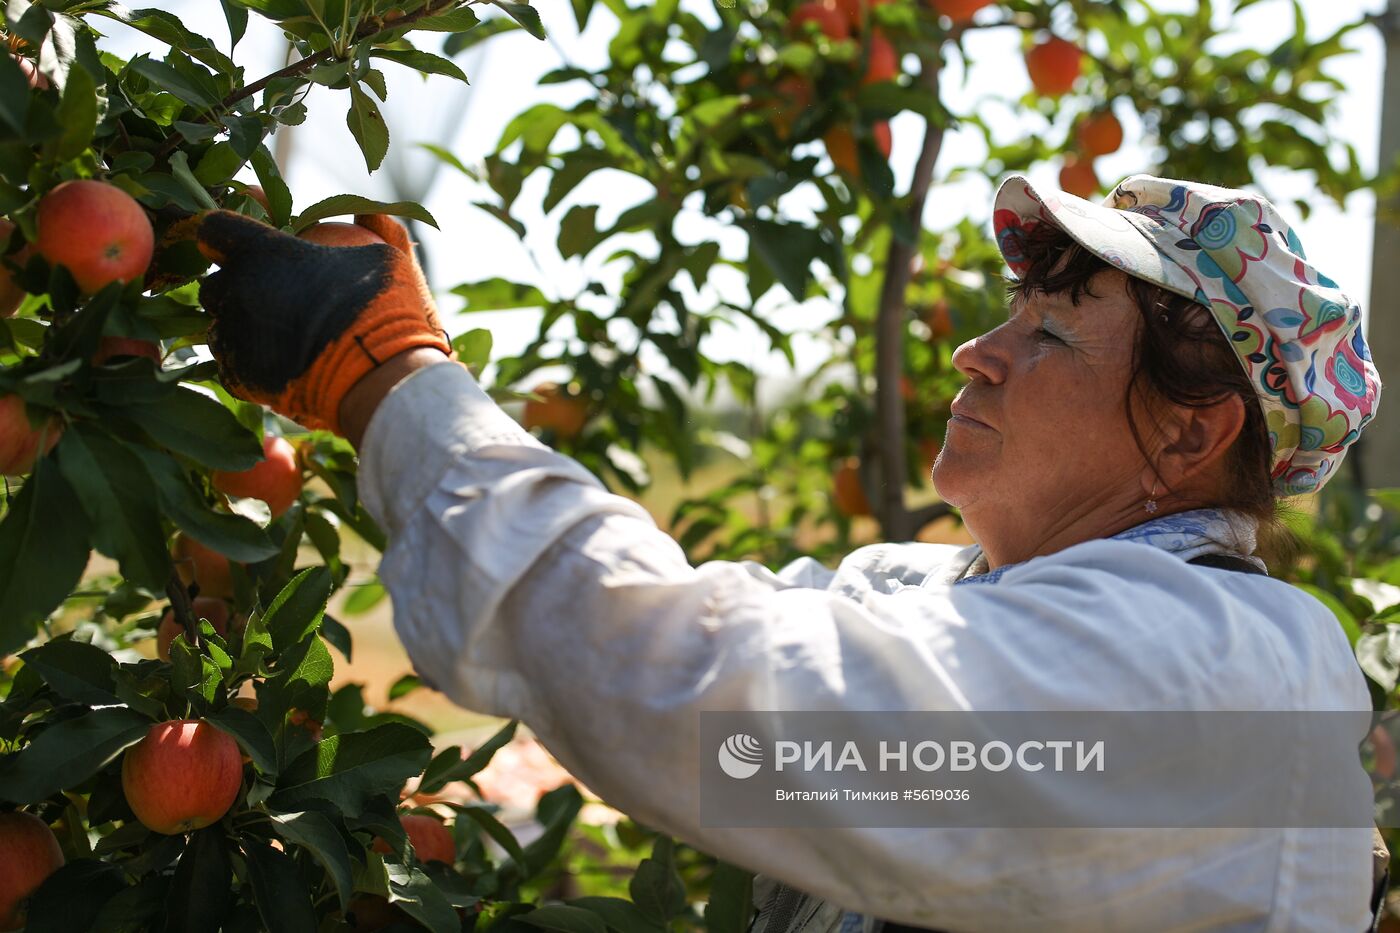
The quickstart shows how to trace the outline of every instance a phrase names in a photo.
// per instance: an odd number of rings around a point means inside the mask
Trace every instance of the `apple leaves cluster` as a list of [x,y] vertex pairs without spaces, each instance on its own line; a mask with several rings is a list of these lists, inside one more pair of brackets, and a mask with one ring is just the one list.
[[[392,898],[396,908],[431,931],[461,930],[457,908],[481,914],[489,901],[509,900],[555,856],[583,799],[567,784],[540,801],[545,836],[525,847],[492,815],[493,806],[455,804],[457,867],[417,863],[396,815],[404,782],[423,774],[421,793],[474,777],[514,732],[513,723],[467,758],[454,746],[433,757],[427,727],[404,716],[366,712],[357,688],[329,689],[333,664],[321,631],[333,578],[323,566],[300,571],[268,607],[225,637],[203,622],[198,649],[177,635],[170,664],[156,660],[121,661],[97,645],[64,635],[28,650],[0,708],[0,734],[18,751],[0,758],[0,800],[55,815],[67,848],[88,855],[59,869],[34,896],[27,929],[34,931],[181,929],[302,931],[316,928],[322,916],[354,909],[356,898]],[[243,786],[228,819],[189,835],[159,835],[137,822],[122,793],[121,755],[159,721],[198,717],[232,736],[248,760]],[[229,700],[246,684],[256,687],[253,711]],[[496,863],[486,849],[490,839],[507,853]],[[389,844],[384,854],[369,848],[375,838]],[[306,723],[319,723],[325,734],[317,738]]]
[[[962,174],[989,180],[1061,159],[1087,116],[1115,112],[1135,131],[1146,161],[1132,168],[1242,184],[1257,179],[1260,164],[1311,171],[1324,195],[1338,201],[1367,183],[1355,151],[1336,140],[1333,66],[1361,18],[1314,42],[1302,8],[1270,0],[1294,25],[1280,44],[1258,49],[1241,20],[1245,6],[1165,13],[1146,3],[1076,4],[1015,1],[986,4],[970,23],[938,16],[939,2],[904,0],[869,4],[864,25],[894,43],[902,71],[893,81],[866,81],[870,43],[793,27],[803,2],[716,4],[713,16],[696,16],[672,1],[574,0],[578,26],[610,14],[609,59],[597,67],[563,66],[540,80],[576,89],[577,103],[533,105],[508,124],[479,178],[492,192],[477,205],[524,240],[521,216],[546,213],[560,225],[553,253],[539,255],[541,268],[582,265],[567,293],[553,274],[518,282],[495,277],[458,286],[465,312],[542,308],[535,337],[521,353],[497,360],[499,384],[512,385],[545,367],[565,367],[592,412],[589,428],[562,445],[617,488],[636,492],[649,481],[632,456],[642,450],[663,451],[683,476],[752,449],[732,435],[759,436],[775,456],[745,463],[744,478],[679,512],[692,556],[750,556],[771,562],[820,549],[833,556],[850,547],[849,526],[832,503],[831,463],[858,455],[872,494],[902,478],[911,491],[900,523],[877,507],[881,537],[912,535],[924,521],[947,513],[928,504],[926,478],[951,398],[963,380],[951,363],[951,349],[1005,317],[1000,257],[974,218],[942,230],[924,229],[921,207]],[[1083,53],[1068,93],[954,94],[950,83],[980,63],[972,37],[995,29],[1029,46],[1054,33]],[[756,371],[747,358],[721,359],[709,352],[710,337],[739,324],[755,333],[755,352],[778,352],[792,361],[801,339],[830,349],[830,362],[786,404],[759,406]],[[896,149],[919,154],[909,186],[897,191],[888,164],[865,131],[898,114]],[[981,139],[986,157],[953,173],[939,157],[944,135],[956,127]],[[602,172],[630,176],[639,198],[633,204],[593,204],[585,180]],[[692,404],[728,392],[744,411],[718,423]],[[844,127],[855,129],[858,172],[844,168],[831,133]],[[792,327],[796,306],[822,297],[803,308],[812,325]]]

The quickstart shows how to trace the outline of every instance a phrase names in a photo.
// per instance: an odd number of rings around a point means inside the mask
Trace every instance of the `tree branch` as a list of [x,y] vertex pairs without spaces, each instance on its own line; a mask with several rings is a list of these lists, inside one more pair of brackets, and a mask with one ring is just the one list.
[[937,502],[917,509],[910,513],[909,517],[911,530],[916,534],[928,525],[953,513],[953,508],[945,502]]
[[[916,531],[904,502],[906,425],[904,401],[899,388],[903,369],[906,293],[912,274],[912,263],[918,253],[924,207],[944,137],[941,115],[928,121],[922,148],[912,179],[906,215],[915,243],[906,243],[892,235],[887,255],[876,323],[876,421],[876,445],[879,461],[879,503],[876,508],[881,520],[885,540],[901,541],[910,539]],[[940,100],[941,49],[922,61],[923,82],[935,100]]]
[[[193,119],[193,123],[207,123],[227,112],[238,102],[263,90],[273,81],[301,75],[334,58],[336,49],[329,47],[290,64],[251,83],[234,89],[212,110]],[[403,28],[421,19],[435,15],[457,6],[461,0],[430,1],[421,9],[391,21],[376,17],[357,29],[351,43],[358,43],[382,33]],[[157,158],[163,158],[176,146],[182,137],[177,133],[166,139],[157,153]],[[473,5],[481,0],[470,0],[462,6]]]

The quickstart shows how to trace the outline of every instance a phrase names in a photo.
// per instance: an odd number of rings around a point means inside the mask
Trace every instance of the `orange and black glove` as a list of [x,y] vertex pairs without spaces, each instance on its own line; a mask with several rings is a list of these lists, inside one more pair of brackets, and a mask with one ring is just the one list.
[[414,255],[407,230],[398,221],[383,215],[358,215],[354,221],[383,239],[386,243],[351,247],[329,247],[309,243],[250,218],[228,211],[212,211],[197,218],[196,238],[201,251],[221,268],[201,282],[201,302],[214,318],[209,340],[226,388],[239,397],[268,406],[307,427],[339,431],[338,414],[342,397],[371,369],[399,353],[418,347],[433,347],[450,354],[448,339],[438,320],[430,290]]

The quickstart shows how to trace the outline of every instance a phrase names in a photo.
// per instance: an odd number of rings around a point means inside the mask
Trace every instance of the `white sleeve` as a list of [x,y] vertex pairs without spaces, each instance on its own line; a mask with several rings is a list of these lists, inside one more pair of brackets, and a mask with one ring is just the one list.
[[[1121,928],[1195,866],[1204,834],[1237,831],[1059,831],[785,828],[721,829],[699,825],[698,713],[705,710],[1129,709],[1173,705],[1183,694],[1230,709],[1255,688],[1218,675],[1221,659],[1256,620],[1235,617],[1217,594],[1194,606],[1177,578],[1156,586],[1150,575],[1179,573],[1180,560],[1139,545],[1107,542],[1083,565],[1041,561],[1015,585],[911,587],[853,598],[796,584],[821,582],[720,561],[692,568],[678,545],[636,504],[608,493],[580,465],[537,444],[489,400],[463,367],[445,363],[417,373],[393,391],[371,422],[363,449],[362,492],[369,510],[384,523],[390,542],[380,572],[393,598],[395,625],[420,673],[463,707],[524,720],[565,767],[612,805],[699,848],[853,909],[924,926],[1006,929],[1023,923],[1030,898],[1042,918],[1122,915]],[[1260,671],[1257,700],[1272,702],[1277,678]],[[1146,586],[1122,584],[1147,573]],[[1143,592],[1157,601],[1146,612]]]

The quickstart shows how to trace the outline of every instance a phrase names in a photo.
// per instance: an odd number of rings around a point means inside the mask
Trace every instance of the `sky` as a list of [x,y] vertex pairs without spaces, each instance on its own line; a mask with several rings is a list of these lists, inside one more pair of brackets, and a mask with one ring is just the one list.
[[[407,196],[425,202],[441,229],[421,228],[431,279],[450,332],[488,326],[495,340],[495,355],[517,351],[535,334],[538,312],[522,311],[457,315],[462,301],[442,293],[459,283],[500,276],[536,284],[548,295],[573,294],[594,275],[611,276],[600,261],[612,250],[602,249],[589,260],[550,261],[559,220],[573,203],[599,204],[599,228],[651,193],[647,185],[613,172],[596,173],[548,216],[526,210],[516,212],[529,231],[523,246],[507,228],[470,204],[488,192],[453,169],[436,170],[436,160],[414,144],[429,141],[445,147],[470,166],[492,151],[510,119],[536,102],[574,103],[582,91],[568,84],[537,87],[538,77],[564,64],[599,67],[616,23],[600,3],[582,36],[566,3],[541,0],[537,4],[550,39],[542,42],[519,31],[493,39],[457,59],[472,80],[470,89],[441,75],[424,79],[386,62],[390,96],[384,110],[391,130],[390,161],[371,176],[345,126],[346,92],[315,87],[307,101],[311,117],[292,133],[286,171],[297,211],[331,194],[350,192],[381,199]],[[1314,193],[1308,174],[1268,170],[1259,179],[1293,223],[1313,262],[1367,308],[1369,296],[1374,199],[1366,191],[1352,195],[1341,210]],[[1340,59],[1330,72],[1349,89],[1338,98],[1334,133],[1357,148],[1367,173],[1376,168],[1384,47],[1377,29],[1352,31],[1346,43],[1355,53]],[[972,68],[947,75],[944,100],[956,111],[986,97],[1015,100],[1029,88],[1019,51],[1019,29],[975,30],[966,41]],[[923,219],[930,229],[946,228],[965,216],[986,220],[993,188],[984,180],[970,178],[951,183],[936,181]],[[784,359],[766,351],[756,329],[742,325],[712,334],[705,351],[721,358],[740,359],[775,377],[790,373]],[[1237,43],[1269,49],[1292,29],[1291,8],[1282,0],[1263,0],[1235,17]],[[255,15],[235,57],[252,78],[281,67],[286,46],[278,30]],[[1378,13],[1384,0],[1302,0],[1311,38],[1321,37],[1366,12]],[[777,288],[769,296],[771,322],[786,329],[804,329],[835,316],[834,303],[820,298],[796,306]],[[920,118],[906,112],[894,119],[892,160],[897,190],[907,189],[921,140]],[[171,0],[161,5],[226,49],[228,33],[219,5],[202,0]],[[1096,162],[1101,180],[1113,180],[1151,167],[1144,148],[1136,144],[1133,115],[1122,113],[1129,140],[1120,151]],[[984,151],[979,132],[959,129],[947,135],[934,176],[945,179],[957,166],[978,163]],[[696,215],[679,232],[688,242],[717,238],[726,257],[743,258],[743,235]],[[124,56],[159,48],[137,32],[106,20],[109,38],[102,46]],[[1040,120],[997,105],[1004,138],[1037,131]],[[814,339],[796,340],[799,370],[813,368],[828,350]],[[548,172],[530,180],[518,203],[537,206]],[[711,0],[682,0],[681,6],[709,22],[716,18]],[[1048,163],[1030,171],[1031,181],[1056,187],[1058,165]],[[743,282],[736,276],[718,281],[717,295],[742,296]],[[1290,202],[1293,197],[1309,198],[1316,207],[1307,220],[1297,217]],[[800,197],[783,205],[802,216]],[[1158,6],[1177,10],[1191,5],[1175,0]],[[436,51],[434,38],[421,33],[424,47]],[[662,360],[643,357],[644,365],[665,368]]]

